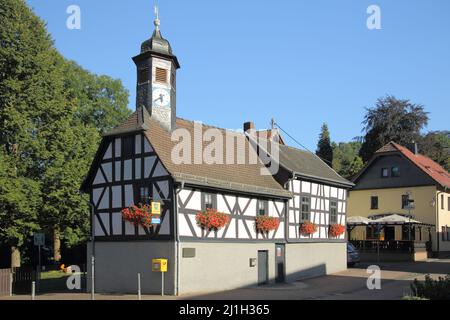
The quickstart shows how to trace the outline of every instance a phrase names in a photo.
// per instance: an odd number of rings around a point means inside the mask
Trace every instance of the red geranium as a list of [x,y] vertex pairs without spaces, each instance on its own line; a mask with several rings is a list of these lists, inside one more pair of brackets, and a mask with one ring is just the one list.
[[315,224],[308,221],[304,221],[300,226],[300,233],[303,235],[308,236],[317,232],[318,228],[319,227]]
[[218,230],[222,228],[229,223],[230,219],[230,216],[226,214],[216,211],[218,210],[212,209],[207,209],[204,211],[199,212],[196,216],[196,220],[198,225],[203,228],[211,230],[211,229],[216,230]]
[[122,216],[124,220],[128,221],[136,226],[140,225],[145,227],[149,227],[152,225],[151,222],[151,209],[149,205],[145,205],[139,204],[138,206],[134,205],[131,206],[122,210]]
[[257,215],[255,225],[256,223],[256,229],[261,232],[267,232],[278,229],[280,223],[280,219],[278,218],[266,216],[258,216]]
[[343,225],[337,224],[331,224],[329,228],[329,235],[332,237],[338,237],[344,233],[345,231],[345,227]]

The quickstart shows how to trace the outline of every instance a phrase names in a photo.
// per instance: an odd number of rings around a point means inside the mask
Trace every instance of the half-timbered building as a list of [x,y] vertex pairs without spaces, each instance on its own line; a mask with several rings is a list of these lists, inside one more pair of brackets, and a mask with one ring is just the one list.
[[[344,235],[333,239],[327,234],[330,223],[345,224],[347,189],[352,185],[312,154],[279,143],[280,156],[275,159],[280,168],[275,174],[268,174],[267,165],[260,157],[260,153],[247,132],[232,132],[176,117],[176,73],[180,66],[168,41],[162,37],[157,19],[153,36],[142,44],[140,54],[133,59],[137,67],[137,94],[136,111],[121,125],[104,135],[93,163],[81,189],[89,194],[94,207],[93,230],[95,234],[96,290],[100,292],[137,292],[137,274],[141,273],[143,293],[157,293],[161,290],[160,274],[152,272],[151,260],[155,258],[167,258],[166,294],[213,291],[242,287],[278,281],[282,282],[339,271],[346,268],[346,247]],[[136,226],[122,218],[121,210],[135,203],[147,203],[155,200],[162,204],[161,221],[151,227]],[[197,212],[213,208],[231,217],[225,227],[219,230],[208,230],[199,226],[196,220]],[[199,146],[195,138],[211,135],[212,130],[216,139],[224,137],[223,155],[233,155],[232,159],[215,157],[213,162],[197,161],[198,154],[207,149],[211,139],[202,139]],[[278,229],[259,233],[255,227],[255,218],[262,215],[276,217],[279,221]],[[187,136],[193,151],[181,161],[174,159],[174,151]],[[317,232],[309,236],[303,236],[298,232],[301,221],[314,221],[318,227]],[[263,137],[268,139],[275,135],[268,130]],[[90,258],[94,247],[91,242],[88,254]],[[242,162],[238,160],[241,154],[246,160]],[[225,139],[233,137],[231,143]]]

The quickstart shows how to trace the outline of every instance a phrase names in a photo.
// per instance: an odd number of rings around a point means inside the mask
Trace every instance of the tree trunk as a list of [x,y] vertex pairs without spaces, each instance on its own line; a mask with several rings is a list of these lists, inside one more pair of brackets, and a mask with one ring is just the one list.
[[55,226],[54,230],[53,231],[53,235],[54,253],[54,261],[56,262],[60,262],[61,260],[61,245],[60,234],[60,230],[58,226]]
[[18,247],[12,246],[11,249],[11,268],[17,268],[21,267],[21,260],[20,251]]

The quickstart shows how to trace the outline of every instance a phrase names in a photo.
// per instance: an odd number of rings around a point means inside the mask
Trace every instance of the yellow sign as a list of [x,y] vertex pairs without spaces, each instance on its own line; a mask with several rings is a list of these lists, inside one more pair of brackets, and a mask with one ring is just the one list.
[[151,214],[155,214],[157,215],[161,214],[161,203],[159,202],[152,202],[151,205]]
[[152,271],[155,272],[167,272],[168,268],[168,260],[166,259],[152,259]]

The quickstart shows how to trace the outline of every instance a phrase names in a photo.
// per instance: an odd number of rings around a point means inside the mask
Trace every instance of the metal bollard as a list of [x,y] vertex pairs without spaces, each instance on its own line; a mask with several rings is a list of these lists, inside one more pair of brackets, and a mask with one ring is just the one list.
[[9,293],[11,298],[13,295],[13,274],[11,271],[10,276],[10,291]]
[[142,300],[141,291],[141,275],[142,274],[138,273],[138,300]]
[[36,282],[34,281],[32,282],[32,286],[31,299],[34,300],[35,300],[35,292]]

